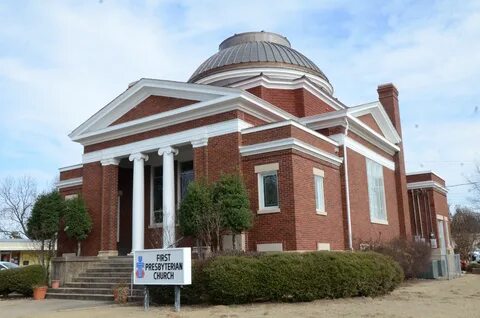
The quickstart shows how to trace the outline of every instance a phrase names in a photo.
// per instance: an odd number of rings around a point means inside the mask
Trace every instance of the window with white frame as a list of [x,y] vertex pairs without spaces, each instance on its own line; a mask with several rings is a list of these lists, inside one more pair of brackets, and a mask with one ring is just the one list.
[[258,183],[259,205],[259,209],[258,213],[268,213],[279,212],[279,203],[278,180],[278,170],[279,166],[277,162],[276,163],[258,166],[255,167],[255,171],[258,176]]
[[324,171],[313,167],[314,181],[315,194],[316,210],[317,214],[326,214],[325,207],[324,185]]
[[375,223],[380,223],[387,224],[387,217],[385,195],[383,172],[383,166],[376,162],[367,158],[366,159],[367,172],[370,215],[371,221]]

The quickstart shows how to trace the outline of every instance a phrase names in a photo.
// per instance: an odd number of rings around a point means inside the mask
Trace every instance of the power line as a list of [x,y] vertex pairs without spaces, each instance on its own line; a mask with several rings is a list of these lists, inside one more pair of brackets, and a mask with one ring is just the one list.
[[457,184],[445,186],[448,188],[463,186],[472,185],[480,184],[480,182],[468,182],[470,183]]

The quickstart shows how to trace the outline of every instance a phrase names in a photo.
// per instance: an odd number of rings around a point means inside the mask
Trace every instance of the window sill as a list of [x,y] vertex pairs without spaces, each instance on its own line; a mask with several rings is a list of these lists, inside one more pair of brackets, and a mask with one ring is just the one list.
[[280,213],[280,208],[276,207],[277,208],[265,208],[257,210],[257,214],[265,214],[276,213]]
[[388,225],[388,221],[386,220],[371,219],[371,223],[384,225]]
[[316,210],[316,214],[319,215],[326,216],[327,214],[327,212],[326,211]]
[[163,228],[163,223],[157,223],[155,224],[151,224],[147,227],[150,229],[161,228]]

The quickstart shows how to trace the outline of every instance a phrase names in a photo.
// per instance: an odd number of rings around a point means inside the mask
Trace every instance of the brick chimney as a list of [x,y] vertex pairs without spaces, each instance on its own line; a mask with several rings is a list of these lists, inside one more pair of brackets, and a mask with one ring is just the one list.
[[379,99],[390,119],[393,125],[402,139],[402,141],[397,145],[401,149],[393,157],[395,164],[395,176],[397,192],[398,211],[399,215],[401,236],[407,239],[412,239],[411,230],[410,212],[409,210],[405,166],[403,144],[398,97],[399,93],[396,87],[391,83],[387,84],[379,85],[377,89]]

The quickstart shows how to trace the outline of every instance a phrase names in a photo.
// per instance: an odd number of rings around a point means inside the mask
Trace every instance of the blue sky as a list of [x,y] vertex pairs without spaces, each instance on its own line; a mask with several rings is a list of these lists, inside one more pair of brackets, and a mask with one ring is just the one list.
[[[43,189],[52,183],[60,167],[80,162],[82,148],[68,139],[67,134],[125,89],[129,83],[143,77],[185,81],[202,61],[214,53],[223,39],[235,33],[260,30],[278,32],[288,37],[294,47],[314,61],[327,75],[334,87],[336,97],[351,106],[377,99],[376,88],[379,83],[392,82],[399,88],[407,170],[432,170],[443,176],[450,185],[464,183],[480,159],[480,1],[464,1],[455,4],[450,1],[113,1],[0,1],[0,177],[32,175]],[[469,187],[454,187],[449,194],[450,204],[468,203]]]

